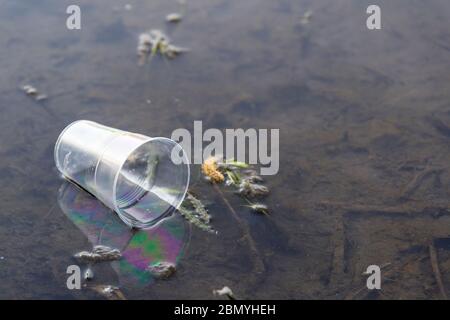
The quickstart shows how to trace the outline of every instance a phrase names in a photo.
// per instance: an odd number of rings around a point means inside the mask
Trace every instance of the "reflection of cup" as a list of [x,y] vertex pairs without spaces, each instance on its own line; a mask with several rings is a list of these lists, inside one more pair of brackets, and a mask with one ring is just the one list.
[[[122,220],[130,226],[144,228],[153,225],[165,217],[173,213],[183,200],[189,184],[190,171],[187,157],[179,144],[167,138],[153,138],[104,126],[91,121],[81,120],[68,125],[60,135],[56,143],[54,156],[57,168],[64,176],[73,181],[94,195],[108,207],[117,212]],[[173,153],[182,159],[178,165],[171,159]]]
[[121,282],[133,285],[144,285],[150,283],[152,276],[146,267],[161,262],[166,262],[176,265],[184,252],[187,238],[186,225],[184,219],[178,215],[174,215],[151,229],[133,230],[124,225],[116,215],[112,215],[110,210],[91,195],[80,188],[76,185],[66,181],[59,189],[58,202],[62,210],[68,217],[86,236],[92,245],[103,245],[121,250],[122,256],[121,260],[110,262],[113,268],[119,276]]

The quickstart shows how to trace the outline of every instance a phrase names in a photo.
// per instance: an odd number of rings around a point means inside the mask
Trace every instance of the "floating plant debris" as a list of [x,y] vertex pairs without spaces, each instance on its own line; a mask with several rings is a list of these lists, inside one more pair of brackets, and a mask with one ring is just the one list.
[[255,170],[251,169],[249,165],[243,162],[232,160],[224,160],[218,157],[208,157],[202,165],[202,171],[206,179],[213,183],[220,183],[225,181],[226,185],[236,188],[236,193],[245,198],[249,204],[247,207],[251,208],[255,212],[266,214],[268,214],[268,208],[265,204],[259,203],[253,203],[248,199],[255,198],[259,198],[267,196],[269,192],[268,187],[262,184],[264,180]]
[[172,44],[168,36],[161,31],[157,29],[153,29],[149,31],[141,34],[139,38],[137,49],[140,64],[143,64],[148,58],[153,56],[159,53],[162,56],[167,58],[172,59],[176,57],[180,54],[189,50],[188,49],[176,46]]
[[260,176],[259,176],[255,170],[246,170],[245,169],[244,174],[247,180],[251,182],[251,183],[255,183],[264,182],[264,179]]
[[199,216],[205,223],[209,223],[211,218],[202,202],[194,196],[192,194],[188,193],[187,195],[187,199],[188,199]]
[[312,16],[312,12],[311,10],[307,10],[303,15],[300,20],[300,24],[305,25],[309,24]]
[[36,88],[30,85],[24,85],[22,88],[23,90],[27,95],[34,96],[38,94],[38,92]]
[[34,87],[30,85],[25,85],[21,88],[25,93],[25,94],[29,96],[34,98],[37,101],[47,100],[47,95],[41,93]]
[[101,245],[98,245],[93,248],[92,252],[84,251],[75,254],[74,257],[82,262],[95,262],[108,261],[117,260],[121,258],[121,254],[120,250]]
[[223,182],[225,178],[223,174],[219,171],[218,162],[218,158],[214,157],[208,157],[210,158],[206,159],[202,165],[202,171],[207,179],[214,183],[219,183]]
[[211,227],[210,223],[211,217],[207,211],[206,207],[204,205],[200,200],[190,193],[188,192],[185,199],[181,205],[178,210],[183,217],[191,223],[203,230],[209,232],[214,233],[218,233]]
[[250,198],[265,196],[269,193],[269,189],[265,186],[260,183],[264,181],[262,177],[257,174],[255,170],[246,170],[242,172],[238,170],[234,169],[227,169],[227,175],[229,178],[228,185],[234,185],[237,189],[237,193],[245,197]]
[[264,196],[269,193],[269,189],[260,183],[264,181],[262,177],[257,174],[256,171],[248,169],[249,165],[243,162],[231,160],[221,160],[217,157],[209,157],[202,165],[202,171],[208,180],[214,183],[219,183],[225,181],[225,174],[227,177],[226,184],[234,186],[237,188],[237,193],[250,198]]
[[225,160],[218,163],[219,167],[226,169],[224,170],[230,169],[234,169],[239,168],[243,169],[244,168],[248,168],[249,166],[249,165],[243,162],[241,162],[233,160]]
[[104,296],[110,300],[126,300],[125,296],[124,295],[118,287],[110,285],[94,285],[96,286],[88,287],[100,294]]
[[139,35],[137,50],[137,51],[139,58],[139,64],[144,64],[152,49],[152,40],[149,34],[145,33],[143,33]]
[[159,262],[149,265],[146,269],[154,276],[159,279],[166,279],[173,275],[176,271],[176,267],[173,263],[167,262],[161,261],[163,262]]
[[178,13],[171,13],[166,16],[166,20],[167,22],[176,23],[180,22],[182,19],[182,15]]
[[249,203],[251,204],[246,207],[248,207],[252,210],[257,213],[268,214],[268,207],[266,205],[259,203]]
[[84,273],[84,275],[83,275],[85,280],[89,280],[88,281],[93,279],[94,275],[94,273],[91,268],[87,268]]
[[252,198],[266,195],[269,193],[269,189],[265,186],[261,184],[255,183],[252,177],[246,177],[241,180],[241,181],[237,192],[242,195],[248,197]]
[[219,296],[224,296],[224,295],[228,297],[229,299],[234,300],[236,299],[232,291],[229,287],[225,286],[221,289],[217,290],[213,290],[213,294]]

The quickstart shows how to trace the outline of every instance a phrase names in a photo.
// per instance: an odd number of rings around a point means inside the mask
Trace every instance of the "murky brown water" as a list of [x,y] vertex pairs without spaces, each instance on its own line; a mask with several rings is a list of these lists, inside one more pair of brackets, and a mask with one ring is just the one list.
[[[450,209],[449,205],[450,107],[450,2],[443,0],[376,1],[382,8],[382,31],[367,31],[365,11],[371,0],[187,1],[184,21],[172,28],[164,23],[165,14],[179,10],[177,1],[129,1],[132,10],[124,10],[125,1],[78,1],[82,10],[82,31],[69,31],[65,27],[67,1],[31,1],[4,0],[0,2],[0,102],[2,114],[0,118],[0,173],[2,206],[0,218],[0,298],[101,298],[91,290],[69,291],[66,287],[66,267],[74,262],[73,253],[92,247],[84,233],[68,218],[57,201],[61,180],[53,164],[53,145],[61,129],[73,120],[86,119],[153,136],[169,136],[176,127],[192,128],[193,120],[202,120],[205,128],[280,128],[280,173],[267,181],[272,192],[267,202],[272,209],[270,218],[249,214],[237,196],[225,194],[248,224],[267,268],[263,275],[252,274],[249,251],[227,209],[208,184],[198,180],[193,189],[211,199],[210,210],[218,237],[186,226],[187,236],[176,274],[168,280],[150,281],[145,287],[123,281],[114,265],[104,264],[96,268],[96,282],[120,285],[128,299],[213,298],[212,290],[227,285],[241,298],[307,299],[354,298],[429,299],[442,298],[430,260],[429,247],[436,251],[444,289],[450,295]],[[168,63],[158,58],[142,68],[137,65],[136,49],[138,33],[153,28],[164,28],[176,44],[189,47],[192,51]],[[367,292],[363,272],[371,263],[383,266],[382,292]],[[17,88],[29,82],[50,96],[46,102],[36,103]],[[306,10],[314,11],[310,24],[302,26],[299,19]]]

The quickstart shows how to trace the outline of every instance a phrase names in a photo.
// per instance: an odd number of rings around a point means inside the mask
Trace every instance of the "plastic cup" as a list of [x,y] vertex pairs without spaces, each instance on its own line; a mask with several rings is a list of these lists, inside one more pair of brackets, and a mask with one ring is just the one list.
[[[80,120],[69,124],[61,133],[56,143],[54,153],[56,166],[63,176],[77,184],[95,196],[108,207],[116,212],[125,223],[132,227],[143,228],[150,227],[174,212],[183,201],[189,185],[190,172],[188,159],[181,146],[171,139],[160,137],[153,138],[143,135],[120,130],[102,125],[92,121]],[[181,161],[173,161],[172,154],[176,154]]]

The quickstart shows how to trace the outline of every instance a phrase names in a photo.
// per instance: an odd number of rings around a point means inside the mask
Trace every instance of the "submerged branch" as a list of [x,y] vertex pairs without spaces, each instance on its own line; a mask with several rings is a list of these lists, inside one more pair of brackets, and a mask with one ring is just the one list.
[[219,195],[231,213],[231,214],[239,226],[241,230],[244,235],[244,237],[247,241],[249,248],[252,254],[253,264],[254,262],[254,268],[256,273],[261,273],[265,272],[265,266],[263,261],[257,248],[254,240],[246,223],[241,220],[241,219],[229,202],[225,197],[223,193],[217,185],[213,183],[213,188]]
[[429,246],[429,252],[432,269],[442,297],[447,300],[448,298],[442,279],[441,273],[439,267],[436,249],[433,243],[432,242]]

